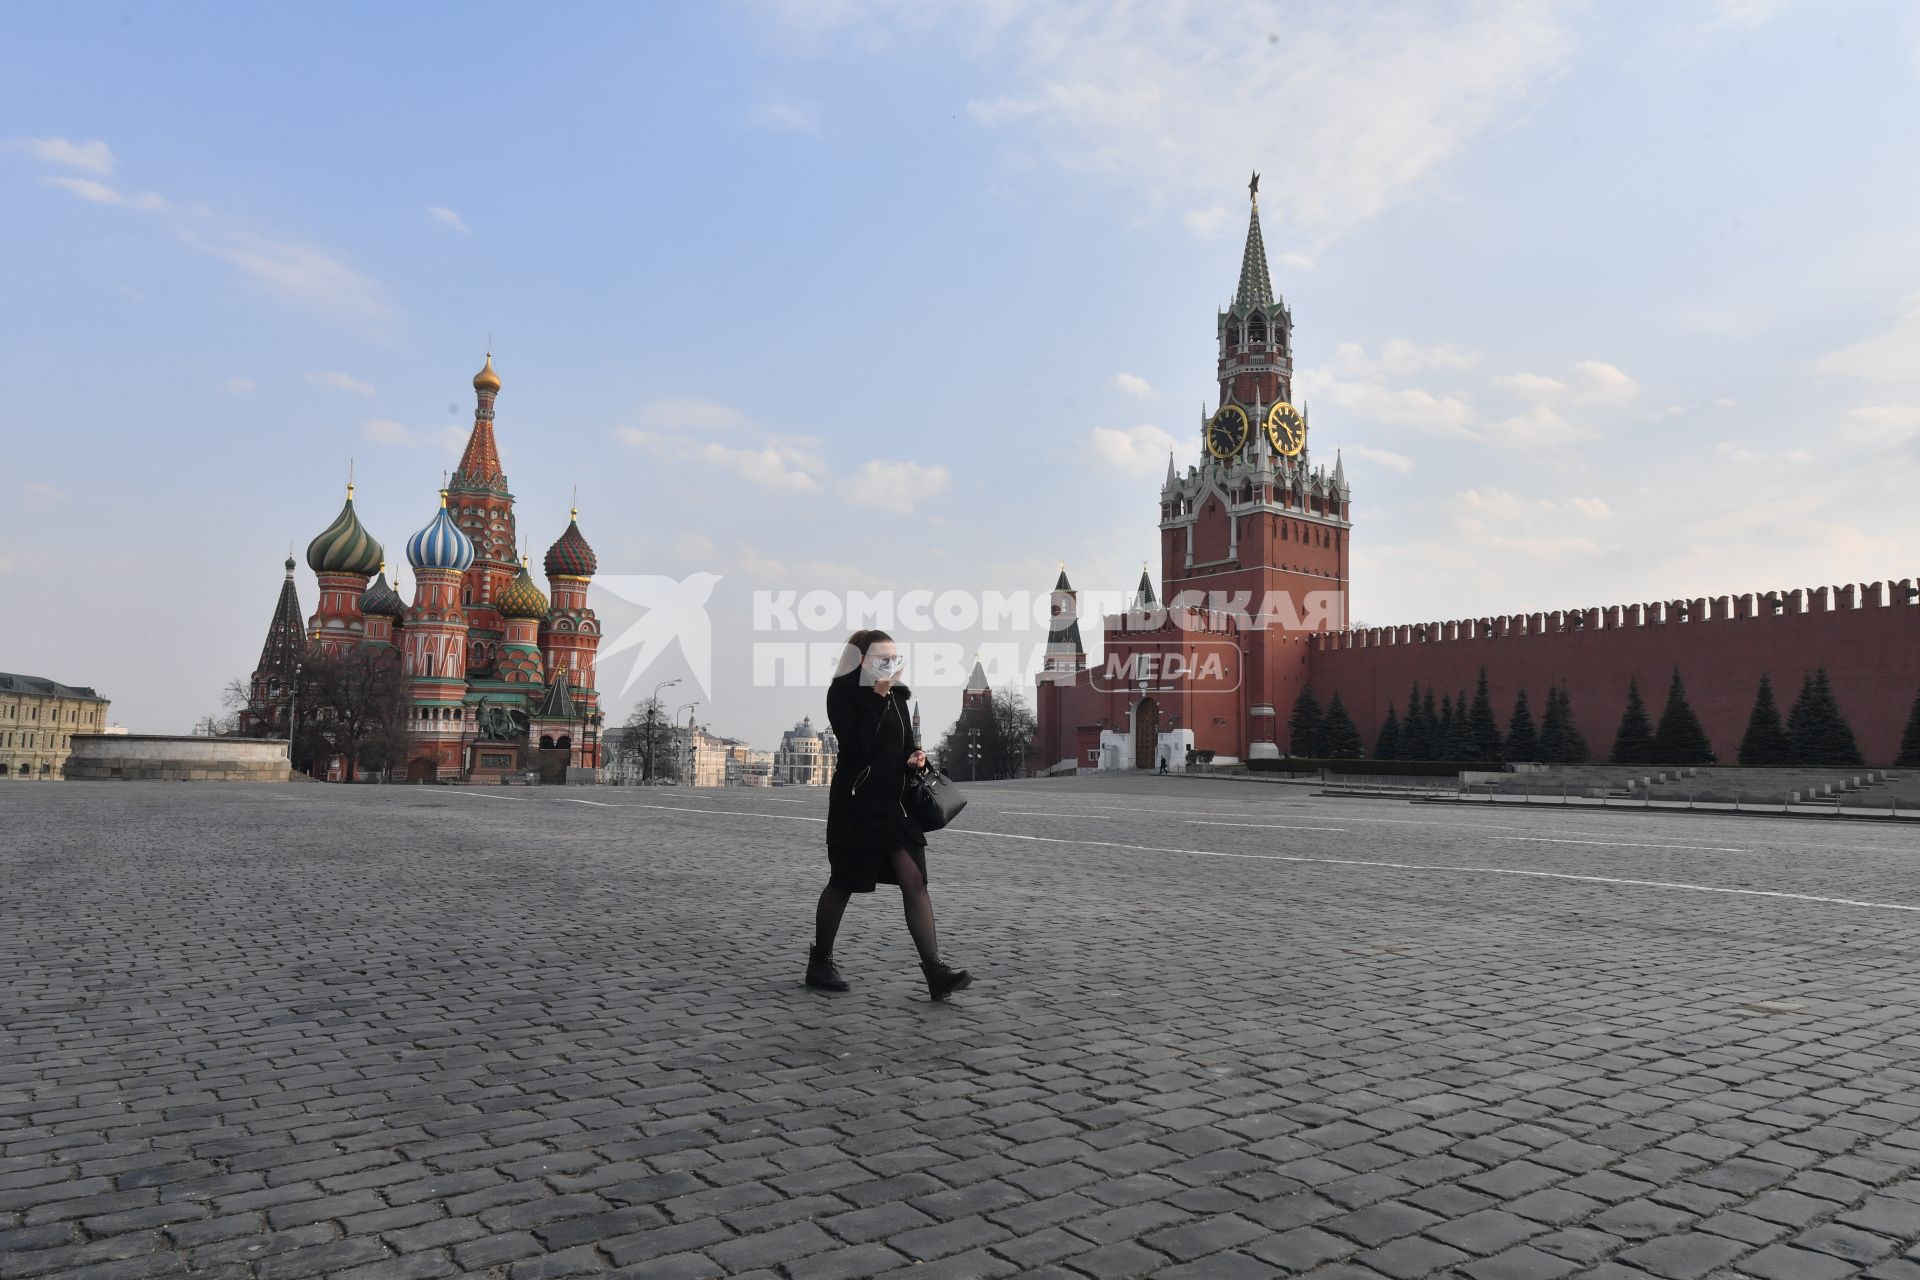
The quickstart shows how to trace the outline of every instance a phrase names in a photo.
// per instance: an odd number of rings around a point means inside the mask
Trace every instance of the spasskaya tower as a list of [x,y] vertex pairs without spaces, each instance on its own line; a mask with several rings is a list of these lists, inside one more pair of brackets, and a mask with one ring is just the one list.
[[1310,633],[1346,626],[1351,496],[1338,455],[1331,471],[1311,465],[1309,415],[1292,401],[1293,316],[1273,287],[1261,229],[1257,173],[1249,185],[1252,207],[1237,289],[1216,317],[1218,405],[1199,422],[1201,464],[1177,475],[1171,457],[1161,495],[1162,598],[1172,602],[1185,591],[1258,615],[1262,624],[1241,635],[1248,756],[1277,755],[1277,724],[1306,682]]

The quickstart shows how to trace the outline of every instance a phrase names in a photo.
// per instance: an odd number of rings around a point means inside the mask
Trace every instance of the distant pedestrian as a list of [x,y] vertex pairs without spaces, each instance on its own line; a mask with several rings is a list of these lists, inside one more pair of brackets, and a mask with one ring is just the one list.
[[939,1001],[972,982],[967,971],[950,968],[939,956],[933,910],[927,886],[925,837],[908,813],[903,797],[910,773],[925,769],[928,762],[913,732],[909,689],[896,678],[905,665],[891,637],[879,630],[861,630],[851,636],[827,695],[827,714],[838,743],[838,757],[830,789],[826,835],[831,873],[817,905],[815,942],[810,952],[805,984],[832,992],[849,990],[834,961],[833,948],[842,916],[852,894],[873,892],[878,882],[899,885],[907,922],[932,998]]

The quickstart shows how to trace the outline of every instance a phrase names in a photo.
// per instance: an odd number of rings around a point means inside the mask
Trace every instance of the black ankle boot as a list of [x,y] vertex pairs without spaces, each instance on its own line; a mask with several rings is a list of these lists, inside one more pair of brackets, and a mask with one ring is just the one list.
[[928,982],[931,999],[935,1001],[945,1000],[951,993],[967,988],[971,983],[972,977],[965,969],[954,969],[940,959],[930,963],[923,962],[921,966]]
[[850,991],[850,985],[841,976],[835,964],[831,950],[816,945],[810,948],[805,984],[809,987],[836,992]]

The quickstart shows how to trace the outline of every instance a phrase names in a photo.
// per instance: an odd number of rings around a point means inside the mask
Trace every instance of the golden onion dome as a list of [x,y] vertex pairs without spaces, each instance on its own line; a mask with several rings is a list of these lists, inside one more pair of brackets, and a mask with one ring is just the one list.
[[497,393],[501,386],[501,380],[491,364],[491,357],[489,352],[482,370],[473,377],[473,385],[476,390],[489,390]]
[[551,607],[547,598],[534,581],[524,559],[518,577],[500,593],[495,602],[497,610],[505,617],[511,618],[545,620]]

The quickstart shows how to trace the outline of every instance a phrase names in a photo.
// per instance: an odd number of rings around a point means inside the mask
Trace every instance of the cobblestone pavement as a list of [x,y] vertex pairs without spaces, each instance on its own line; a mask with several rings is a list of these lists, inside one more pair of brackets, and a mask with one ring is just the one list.
[[1301,789],[1142,778],[982,785],[959,830],[933,837],[929,865],[946,949],[978,982],[947,1005],[927,1002],[891,891],[855,900],[838,951],[854,991],[830,997],[800,986],[814,896],[824,876],[823,795],[800,793],[79,784],[7,787],[0,840],[0,1277],[419,1277],[946,1277],[1594,1277],[1920,1278],[1920,981],[1920,842],[1911,828],[1771,819],[1520,811],[1320,799]]

